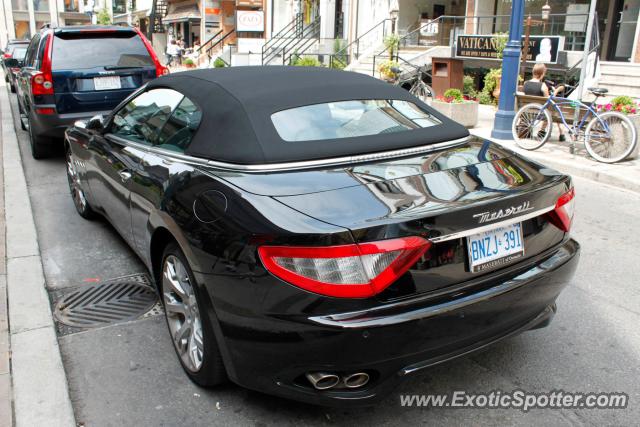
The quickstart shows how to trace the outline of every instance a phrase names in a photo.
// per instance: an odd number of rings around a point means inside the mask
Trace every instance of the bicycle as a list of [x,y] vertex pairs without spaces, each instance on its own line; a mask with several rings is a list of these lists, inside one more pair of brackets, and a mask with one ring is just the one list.
[[433,90],[429,85],[424,82],[424,77],[431,77],[425,70],[426,66],[421,67],[408,63],[407,64],[416,69],[415,75],[413,75],[409,78],[402,79],[401,76],[402,70],[394,66],[391,70],[396,76],[394,83],[395,85],[400,86],[408,90],[413,95],[424,101],[429,97],[433,98],[434,94]]
[[[623,160],[633,152],[637,143],[637,136],[635,127],[629,118],[621,113],[610,111],[599,113],[595,110],[594,105],[598,98],[605,95],[609,90],[601,88],[587,88],[595,97],[594,102],[588,104],[583,102],[553,95],[548,98],[544,105],[536,104],[528,104],[519,109],[514,118],[512,126],[513,138],[519,147],[529,150],[535,150],[543,146],[549,139],[553,123],[550,109],[554,109],[558,114],[563,125],[568,131],[573,144],[582,136],[584,140],[585,147],[589,155],[596,160],[605,163],[613,163]],[[580,112],[577,119],[569,126],[562,110],[562,106],[580,107]],[[575,87],[565,85],[570,91]]]

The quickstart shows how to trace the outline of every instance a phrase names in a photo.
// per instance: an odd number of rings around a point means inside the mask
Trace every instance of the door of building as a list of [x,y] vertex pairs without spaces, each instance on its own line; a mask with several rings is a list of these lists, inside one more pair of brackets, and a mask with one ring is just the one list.
[[633,50],[640,6],[640,0],[615,0],[615,6],[613,18],[613,24],[611,27],[610,42],[608,46],[607,60],[628,62],[632,60],[634,54]]

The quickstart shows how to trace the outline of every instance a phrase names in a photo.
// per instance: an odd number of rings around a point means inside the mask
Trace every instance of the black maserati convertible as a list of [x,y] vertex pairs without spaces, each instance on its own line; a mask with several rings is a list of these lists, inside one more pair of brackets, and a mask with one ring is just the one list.
[[402,377],[482,348],[524,331],[548,325],[556,310],[555,300],[572,275],[578,262],[579,246],[569,235],[573,214],[574,189],[570,178],[490,142],[469,136],[469,132],[398,87],[355,73],[303,67],[240,67],[183,72],[156,79],[134,93],[109,115],[77,123],[66,132],[67,168],[71,194],[78,213],[87,219],[97,213],[107,218],[145,263],[158,286],[175,350],[188,376],[198,384],[211,387],[228,379],[245,387],[311,403],[331,405],[367,404],[384,396]]

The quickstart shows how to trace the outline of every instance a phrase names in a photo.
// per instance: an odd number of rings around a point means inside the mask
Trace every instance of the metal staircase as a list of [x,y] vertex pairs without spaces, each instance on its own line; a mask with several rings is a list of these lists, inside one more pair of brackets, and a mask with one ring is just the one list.
[[148,28],[148,32],[147,36],[150,38],[153,33],[164,33],[165,29],[162,21],[163,17],[167,14],[168,5],[167,0],[154,0],[152,4],[152,8],[150,14],[150,24]]
[[299,13],[295,18],[280,31],[265,43],[262,48],[262,65],[285,65],[291,63],[297,57],[310,49],[319,41],[320,31],[320,15],[308,25],[304,25],[303,14]]
[[221,52],[223,51],[225,45],[231,41],[231,36],[236,33],[234,28],[225,33],[221,30],[216,33],[201,45],[201,47],[197,50],[198,54],[206,53],[209,60],[211,60],[214,53]]

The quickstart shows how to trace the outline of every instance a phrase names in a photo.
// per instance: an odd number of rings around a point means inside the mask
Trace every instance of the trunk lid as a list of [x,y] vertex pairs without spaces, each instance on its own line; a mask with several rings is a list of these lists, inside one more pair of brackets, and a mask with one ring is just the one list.
[[[365,242],[409,236],[421,236],[433,241],[433,246],[411,270],[379,296],[384,300],[431,291],[462,283],[503,268],[509,268],[542,253],[563,241],[564,233],[548,221],[546,213],[553,209],[558,199],[571,185],[568,177],[525,159],[488,141],[472,139],[465,145],[422,156],[364,164],[331,171],[299,172],[292,174],[276,174],[256,180],[246,176],[222,177],[249,191],[271,195],[280,202],[298,211],[322,221],[351,230],[355,242]],[[479,272],[471,272],[467,236],[510,223],[520,223],[524,245],[524,254],[511,261],[488,267]]]

